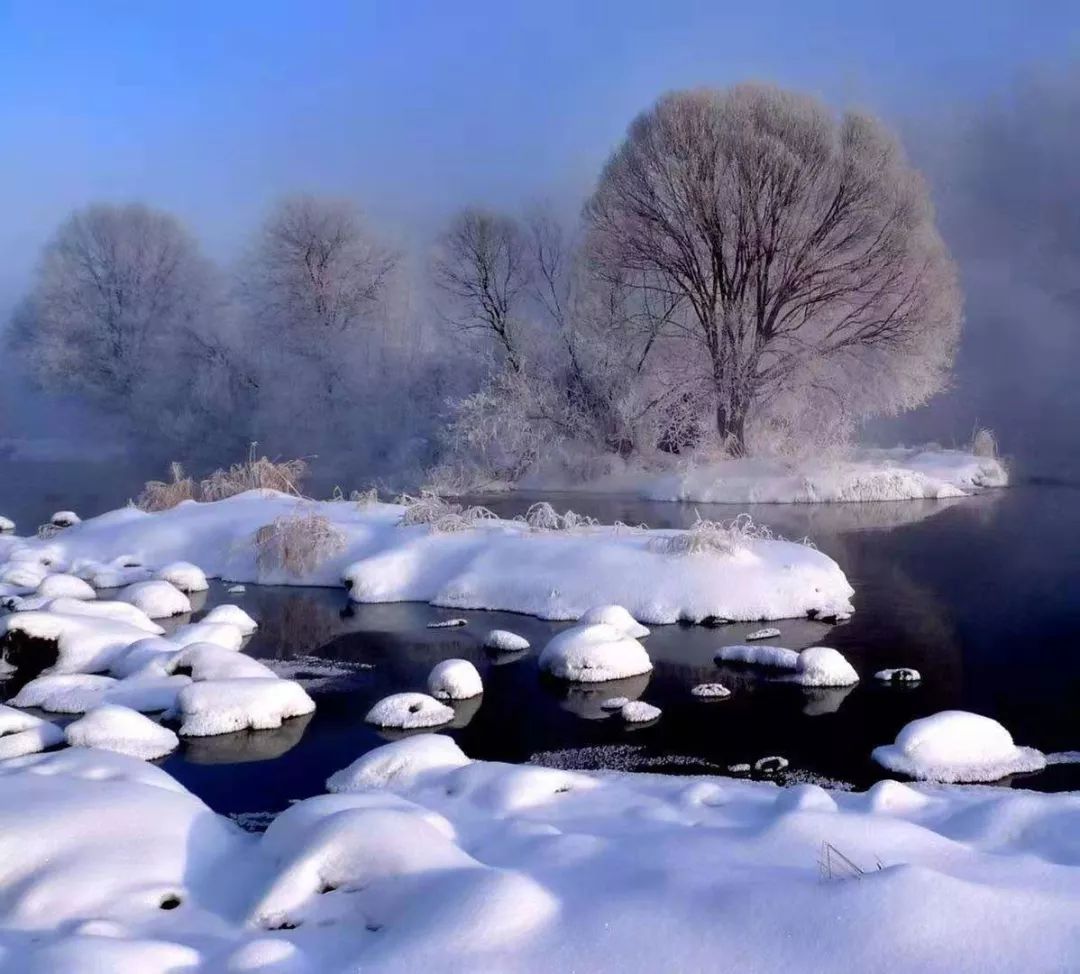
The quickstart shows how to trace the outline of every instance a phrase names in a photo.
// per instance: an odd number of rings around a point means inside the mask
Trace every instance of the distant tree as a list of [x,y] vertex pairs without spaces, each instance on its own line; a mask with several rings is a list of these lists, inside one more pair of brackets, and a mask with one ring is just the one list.
[[505,357],[506,362],[515,373],[521,371],[523,363],[522,307],[533,281],[534,265],[529,236],[518,220],[471,207],[460,213],[440,239],[433,265],[433,279],[444,298],[444,316],[461,331],[483,333]]
[[745,451],[748,417],[775,409],[790,415],[806,408],[854,417],[903,409],[922,403],[946,383],[961,323],[961,301],[951,260],[937,232],[927,191],[893,136],[871,117],[851,112],[838,118],[812,98],[766,86],[745,85],[722,91],[700,90],[668,94],[633,122],[624,141],[607,164],[586,212],[590,259],[597,275],[650,296],[666,315],[663,337],[682,346],[683,379],[695,376],[710,389],[717,433],[735,453]]
[[213,268],[200,254],[196,244],[174,217],[139,204],[117,205],[97,204],[75,212],[62,224],[44,250],[31,292],[14,314],[12,340],[44,386],[58,391],[82,393],[107,409],[130,409],[142,402],[159,402],[161,377],[176,364],[177,356],[212,313],[217,288]]

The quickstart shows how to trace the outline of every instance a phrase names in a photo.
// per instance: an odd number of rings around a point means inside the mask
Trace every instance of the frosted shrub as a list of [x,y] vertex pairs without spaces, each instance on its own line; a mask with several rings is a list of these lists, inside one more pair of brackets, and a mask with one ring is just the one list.
[[157,512],[171,509],[183,501],[196,499],[196,484],[190,476],[186,476],[181,464],[174,461],[169,467],[169,481],[150,481],[145,484],[136,501],[136,507],[147,512]]
[[483,521],[497,520],[497,515],[482,506],[474,506],[465,508],[461,505],[449,503],[433,491],[422,491],[418,497],[403,495],[397,499],[398,503],[404,505],[405,510],[399,522],[399,526],[428,525],[434,533],[451,533],[470,529],[479,526]]
[[597,521],[590,517],[568,510],[561,515],[547,502],[539,502],[530,506],[523,518],[524,522],[534,531],[566,531],[595,525]]
[[715,521],[698,518],[690,528],[680,533],[656,539],[650,543],[651,549],[661,554],[682,555],[702,553],[717,553],[730,555],[745,550],[751,541],[771,539],[772,535],[767,527],[755,524],[749,514],[743,514],[728,522]]
[[973,435],[971,445],[971,452],[976,456],[984,458],[998,458],[998,447],[995,435],[990,429],[983,427],[977,429]]
[[259,528],[254,537],[256,560],[260,575],[282,570],[294,576],[299,576],[309,573],[327,558],[341,551],[345,544],[344,535],[323,516],[309,510],[301,510],[294,513],[277,517],[270,523]]
[[360,508],[364,508],[379,503],[379,493],[377,487],[370,487],[362,491],[353,490],[349,496],[349,501],[356,504]]

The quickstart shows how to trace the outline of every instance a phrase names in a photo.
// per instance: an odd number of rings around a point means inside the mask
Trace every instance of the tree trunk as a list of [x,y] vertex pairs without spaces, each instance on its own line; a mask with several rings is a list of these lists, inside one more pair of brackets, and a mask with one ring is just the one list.
[[740,457],[746,454],[745,437],[746,409],[743,405],[734,404],[730,407],[722,403],[718,403],[716,409],[717,430],[722,443],[726,444],[732,455]]

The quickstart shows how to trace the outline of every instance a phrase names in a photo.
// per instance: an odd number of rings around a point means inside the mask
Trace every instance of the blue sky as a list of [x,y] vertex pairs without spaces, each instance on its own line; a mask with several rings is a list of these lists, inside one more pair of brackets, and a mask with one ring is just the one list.
[[474,200],[507,207],[544,198],[577,203],[632,116],[666,89],[757,78],[809,89],[838,104],[861,103],[899,121],[972,98],[992,97],[1033,66],[1061,66],[1080,51],[1080,4],[1073,2],[761,2],[493,2],[155,2],[0,1],[0,137],[4,161],[0,192],[0,311],[23,285],[39,245],[70,209],[93,199],[141,199],[177,212],[219,257],[232,253],[274,197],[297,189],[356,197],[380,227],[404,240],[421,238],[457,206]]

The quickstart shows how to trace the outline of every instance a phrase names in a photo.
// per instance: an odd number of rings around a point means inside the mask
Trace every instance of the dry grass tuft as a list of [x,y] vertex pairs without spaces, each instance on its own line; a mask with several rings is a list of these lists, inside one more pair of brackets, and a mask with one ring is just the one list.
[[308,471],[307,462],[301,459],[276,462],[266,457],[255,457],[255,444],[253,444],[247,461],[231,465],[227,470],[216,470],[200,483],[200,498],[205,501],[216,501],[254,489],[269,489],[300,496],[300,487]]
[[345,544],[344,535],[325,517],[311,510],[299,510],[295,513],[279,516],[272,522],[259,528],[254,537],[257,564],[260,575],[282,570],[294,576],[301,576],[309,573],[327,558],[341,551]]
[[362,491],[353,490],[349,496],[349,501],[354,503],[360,508],[364,508],[379,503],[379,492],[377,487],[370,487]]
[[157,512],[171,509],[183,501],[196,499],[196,485],[193,479],[185,474],[181,464],[174,461],[169,467],[170,475],[168,481],[150,481],[145,484],[135,503],[138,508],[147,512]]
[[690,528],[678,533],[653,540],[650,544],[652,550],[662,554],[685,555],[704,553],[735,554],[746,549],[752,541],[772,539],[772,534],[767,527],[755,524],[749,514],[742,514],[728,522],[715,521],[698,518]]

